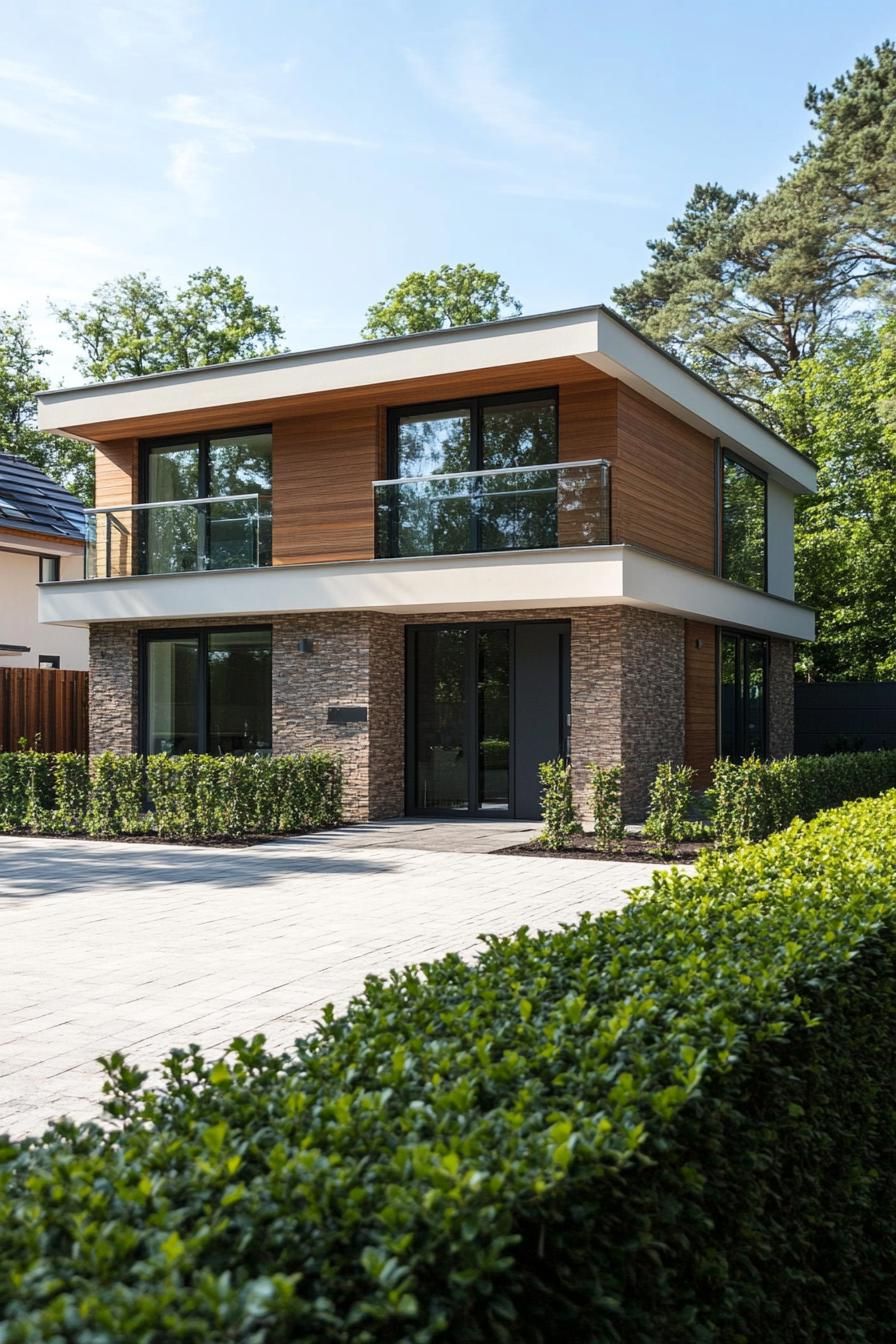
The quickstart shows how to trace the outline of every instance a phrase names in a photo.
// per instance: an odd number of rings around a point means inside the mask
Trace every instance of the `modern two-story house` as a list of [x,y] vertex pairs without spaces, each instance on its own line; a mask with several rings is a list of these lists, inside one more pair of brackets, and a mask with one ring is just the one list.
[[584,803],[588,761],[624,763],[626,813],[637,818],[659,760],[691,762],[704,783],[715,755],[782,755],[792,748],[792,643],[814,637],[813,614],[793,601],[793,500],[816,486],[813,463],[599,305],[567,311],[45,393],[40,396],[40,427],[95,443],[98,488],[84,577],[41,586],[41,620],[90,628],[92,752],[288,752],[318,747],[337,750],[345,761],[348,813],[357,819],[412,814],[536,817],[539,761],[568,754],[580,803]]

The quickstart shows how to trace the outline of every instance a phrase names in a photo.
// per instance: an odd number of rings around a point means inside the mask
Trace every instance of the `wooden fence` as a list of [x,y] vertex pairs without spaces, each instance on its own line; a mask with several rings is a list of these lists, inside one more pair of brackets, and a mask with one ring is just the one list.
[[21,739],[25,739],[28,746],[47,751],[74,751],[87,753],[88,747],[88,672],[82,671],[21,667],[0,667],[0,750],[16,750]]

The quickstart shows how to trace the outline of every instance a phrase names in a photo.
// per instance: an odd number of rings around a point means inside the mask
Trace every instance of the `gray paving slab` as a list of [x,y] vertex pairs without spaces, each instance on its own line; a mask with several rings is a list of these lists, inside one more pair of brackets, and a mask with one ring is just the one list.
[[627,891],[650,880],[652,865],[536,859],[493,852],[534,835],[535,828],[521,823],[404,822],[351,827],[257,846],[229,849],[0,837],[0,1129],[16,1135],[38,1132],[49,1119],[65,1113],[82,1120],[98,1114],[102,1077],[96,1058],[117,1049],[152,1071],[171,1048],[195,1042],[215,1056],[236,1036],[264,1032],[273,1047],[282,1049],[314,1026],[328,1001],[342,1008],[370,975],[455,952],[475,957],[482,933],[507,934],[522,926],[547,928],[625,903]]

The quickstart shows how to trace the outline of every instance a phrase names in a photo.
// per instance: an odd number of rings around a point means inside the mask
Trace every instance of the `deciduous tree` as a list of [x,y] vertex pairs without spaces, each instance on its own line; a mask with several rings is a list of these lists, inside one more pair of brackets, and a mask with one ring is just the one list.
[[365,339],[402,335],[454,326],[480,323],[518,314],[522,311],[520,303],[512,295],[507,284],[498,273],[485,271],[469,262],[453,266],[445,265],[428,273],[412,272],[390,290],[381,301],[370,306],[362,334]]

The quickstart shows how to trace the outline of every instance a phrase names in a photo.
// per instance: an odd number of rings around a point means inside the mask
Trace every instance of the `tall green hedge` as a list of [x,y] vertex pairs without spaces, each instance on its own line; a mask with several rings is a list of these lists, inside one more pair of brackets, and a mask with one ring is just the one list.
[[106,752],[89,762],[85,756],[24,751],[0,754],[0,832],[83,834],[106,838],[154,832],[166,839],[240,838],[250,834],[270,834],[336,824],[342,817],[342,779],[339,759],[326,751],[281,757],[184,755],[180,757],[124,755]]
[[0,1154],[0,1311],[2,1343],[206,1340],[497,1344],[584,1341],[863,1344],[890,1339],[896,1312],[896,905],[896,792],[795,825],[763,844],[705,856],[693,878],[669,870],[627,909],[556,932],[489,939],[475,968],[455,956],[368,984],[343,1017],[331,1016],[289,1055],[268,1055],[260,1039],[235,1044],[226,1062],[208,1063],[193,1049],[170,1057],[162,1090],[142,1090],[143,1077],[117,1059],[110,1062],[110,1127],[59,1125],[34,1143],[9,1143]]
[[713,811],[712,825],[718,839],[724,844],[759,840],[788,825],[797,817],[808,821],[821,811],[859,798],[876,796],[896,786],[896,750],[884,750],[873,752],[845,753],[827,756],[790,757],[770,762],[751,757],[737,764],[725,759],[714,762],[711,794]]

